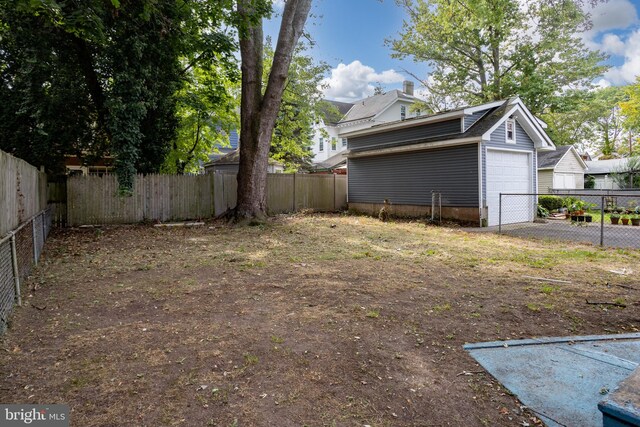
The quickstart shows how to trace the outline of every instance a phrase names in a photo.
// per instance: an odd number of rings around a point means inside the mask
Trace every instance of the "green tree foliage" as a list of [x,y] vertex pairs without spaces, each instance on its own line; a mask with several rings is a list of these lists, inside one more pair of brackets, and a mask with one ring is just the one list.
[[157,172],[172,148],[180,121],[178,115],[179,91],[191,81],[191,69],[213,62],[219,67],[236,66],[232,53],[236,48],[231,34],[220,30],[230,18],[231,0],[213,2],[177,0],[110,1],[90,0],[81,2],[66,0],[19,0],[0,4],[0,53],[2,60],[0,71],[0,92],[5,102],[0,110],[2,126],[0,148],[16,154],[37,165],[44,164],[51,170],[59,169],[64,154],[99,157],[107,153],[114,154],[121,187],[130,190],[136,172]]
[[177,93],[179,126],[176,138],[162,168],[163,173],[194,173],[199,170],[201,162],[208,162],[208,155],[220,147],[229,146],[229,132],[238,128],[239,122],[238,110],[239,104],[239,86],[237,69],[228,67],[219,67],[214,63],[207,66],[195,67],[189,71],[189,77],[181,90]]
[[634,155],[640,155],[640,146],[639,148],[640,139],[638,135],[640,135],[640,77],[638,77],[635,83],[624,88],[626,98],[620,105],[621,112],[624,118],[624,126],[630,133],[629,137],[632,141],[632,151]]
[[394,57],[411,57],[417,62],[425,62],[433,68],[429,79],[423,82],[428,91],[427,108],[434,111],[456,105],[482,103],[518,95],[535,114],[546,112],[558,103],[567,87],[579,88],[588,85],[591,80],[602,73],[605,68],[597,64],[605,58],[601,54],[586,49],[577,32],[588,25],[588,16],[582,12],[579,1],[553,0],[520,1],[516,0],[397,0],[407,11],[409,18],[405,24],[399,38],[388,42],[395,52]]
[[[287,171],[296,171],[302,166],[308,166],[312,158],[311,148],[313,141],[314,131],[313,127],[316,120],[323,116],[327,107],[322,98],[322,80],[326,72],[330,69],[329,65],[323,62],[316,62],[312,56],[305,53],[309,46],[303,42],[299,42],[294,50],[280,107],[276,120],[273,136],[271,142],[270,157],[283,163]],[[263,78],[265,87],[272,67],[274,52],[269,39],[265,46],[264,57],[265,55]]]
[[624,136],[623,117],[619,104],[626,99],[625,89],[620,87],[609,87],[588,92],[584,91],[578,91],[570,92],[554,106],[554,110],[541,116],[549,126],[547,130],[554,142],[559,145],[577,144],[583,148],[601,151],[605,158],[613,158],[620,147]]

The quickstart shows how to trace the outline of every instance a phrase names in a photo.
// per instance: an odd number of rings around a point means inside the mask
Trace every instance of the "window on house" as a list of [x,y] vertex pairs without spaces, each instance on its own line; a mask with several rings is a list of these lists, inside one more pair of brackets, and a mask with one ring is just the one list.
[[346,147],[347,145],[347,138],[342,138],[342,147]]
[[515,143],[516,141],[515,126],[515,121],[512,119],[510,119],[506,121],[506,142],[509,143]]
[[319,151],[324,151],[324,140],[321,136],[319,139]]
[[406,106],[401,106],[400,109],[400,116],[401,120],[405,120],[406,118]]
[[421,116],[421,110],[419,109],[416,110],[416,115],[417,117]]
[[332,138],[331,143],[331,150],[334,151],[336,150],[337,146],[337,140],[334,136],[334,138]]

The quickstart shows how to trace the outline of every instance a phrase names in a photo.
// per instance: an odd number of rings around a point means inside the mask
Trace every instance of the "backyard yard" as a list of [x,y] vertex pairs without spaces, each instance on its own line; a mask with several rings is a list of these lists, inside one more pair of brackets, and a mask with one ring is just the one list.
[[23,285],[24,305],[13,312],[11,329],[1,338],[0,402],[65,403],[72,408],[71,423],[75,426],[206,426],[245,426],[538,425],[538,420],[461,349],[464,343],[529,337],[636,332],[640,330],[640,251],[472,233],[455,228],[429,226],[419,222],[382,222],[374,218],[344,215],[299,214],[275,217],[262,225],[234,228],[218,221],[194,228],[160,228],[147,225],[53,231],[33,276]]

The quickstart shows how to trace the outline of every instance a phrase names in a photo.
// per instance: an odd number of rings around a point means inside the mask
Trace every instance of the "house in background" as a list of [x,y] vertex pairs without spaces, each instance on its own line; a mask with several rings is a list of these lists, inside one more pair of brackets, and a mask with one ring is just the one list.
[[80,175],[85,176],[90,175],[101,176],[113,172],[115,160],[113,156],[107,155],[89,164],[79,157],[74,155],[65,155],[64,159],[66,175],[71,176]]
[[[232,173],[237,174],[239,169],[239,150],[237,149],[213,161],[207,162],[204,166],[205,173]],[[269,159],[268,168],[268,173],[280,173],[284,172],[284,165],[272,159]]]
[[229,154],[238,149],[239,143],[239,135],[235,129],[234,129],[229,132],[228,138],[229,144],[224,146],[218,145],[214,146],[215,152],[208,154],[209,162],[212,162],[221,158]]
[[587,166],[578,152],[573,146],[560,146],[554,151],[542,152],[538,153],[538,193],[547,193],[554,189],[584,189],[584,174]]
[[587,177],[593,177],[594,183],[594,189],[619,189],[621,188],[611,175],[618,173],[623,173],[628,172],[628,161],[627,157],[622,159],[598,160],[586,162],[587,168],[585,175]]
[[[440,194],[442,217],[478,224],[498,225],[500,216],[500,193],[533,193],[537,188],[537,152],[542,151],[554,151],[555,146],[545,132],[543,123],[535,118],[518,97],[506,100],[430,115],[392,122],[346,134],[348,141],[348,203],[350,209],[377,215],[385,199],[391,203],[390,209],[392,214],[408,216],[421,216],[431,213],[432,193]],[[513,198],[502,206],[502,224],[533,221],[536,202],[530,197]]]
[[348,103],[333,101],[327,101],[337,109],[339,116],[331,118],[331,114],[326,114],[315,126],[315,133],[312,146],[313,158],[312,163],[322,170],[331,170],[346,162],[344,155],[347,145],[346,133],[368,128],[381,124],[412,118],[420,115],[420,111],[411,111],[411,107],[416,100],[413,94],[413,82],[405,81],[403,85],[403,91],[395,90],[372,96],[354,103]]

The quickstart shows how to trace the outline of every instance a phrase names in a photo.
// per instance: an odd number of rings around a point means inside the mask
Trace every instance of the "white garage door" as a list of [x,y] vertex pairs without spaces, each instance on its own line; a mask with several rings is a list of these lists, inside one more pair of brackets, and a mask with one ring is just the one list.
[[[486,190],[488,210],[488,225],[499,225],[499,217],[500,193],[532,193],[532,179],[530,153],[522,153],[510,151],[487,150],[486,169],[487,176],[486,181],[487,188]],[[502,205],[502,224],[533,221],[533,196],[503,196]]]

